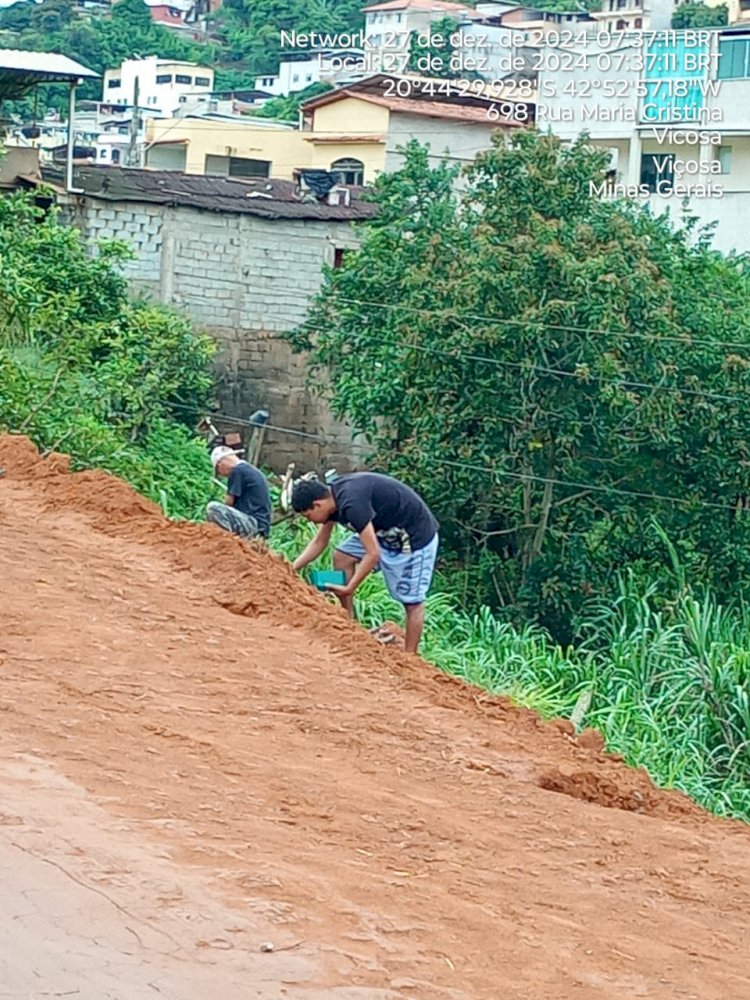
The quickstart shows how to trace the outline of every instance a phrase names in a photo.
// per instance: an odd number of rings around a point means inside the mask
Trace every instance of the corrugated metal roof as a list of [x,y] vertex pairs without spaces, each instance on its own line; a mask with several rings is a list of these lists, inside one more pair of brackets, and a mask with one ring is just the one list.
[[[85,195],[105,200],[180,205],[211,211],[253,215],[270,218],[329,221],[353,221],[371,217],[376,214],[376,206],[361,199],[362,188],[352,188],[351,205],[347,207],[300,201],[295,195],[297,188],[293,181],[263,178],[239,180],[210,176],[184,174],[179,172],[103,166],[82,166],[74,172],[74,187],[81,189]],[[53,171],[43,170],[43,178],[49,181],[60,180]]]
[[98,74],[66,56],[56,53],[7,49],[0,49],[0,99],[13,99],[21,97],[30,89],[38,84],[54,82],[71,82],[81,78],[97,78]]

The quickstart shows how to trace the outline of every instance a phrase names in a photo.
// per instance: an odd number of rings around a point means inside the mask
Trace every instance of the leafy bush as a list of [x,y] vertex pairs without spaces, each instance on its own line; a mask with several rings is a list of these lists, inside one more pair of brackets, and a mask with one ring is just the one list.
[[44,215],[24,195],[0,200],[0,427],[28,433],[41,448],[68,450],[77,466],[97,466],[122,476],[151,498],[168,504],[171,515],[198,517],[211,489],[211,471],[205,448],[188,430],[210,402],[212,391],[210,365],[215,346],[208,337],[196,333],[186,319],[162,307],[131,302],[118,266],[128,251],[118,243],[102,243],[92,256],[76,230],[60,225],[54,215]]
[[653,576],[671,565],[662,541],[642,528],[654,515],[680,546],[680,557],[691,577],[711,581],[722,599],[750,575],[750,516],[732,512],[750,492],[750,448],[744,402],[750,387],[750,273],[746,260],[720,256],[688,220],[681,228],[632,203],[605,202],[594,191],[605,178],[607,154],[580,141],[567,148],[554,137],[521,129],[508,140],[501,136],[465,173],[466,190],[457,194],[453,169],[430,167],[426,149],[411,144],[402,171],[380,176],[374,194],[380,214],[362,228],[362,247],[328,275],[306,323],[289,337],[296,349],[312,351],[311,370],[317,384],[328,382],[333,410],[370,440],[375,462],[420,490],[443,522],[444,545],[458,565],[469,565],[475,596],[517,620],[535,616],[565,642],[574,638],[573,617],[591,595],[611,594],[617,571],[628,564]]

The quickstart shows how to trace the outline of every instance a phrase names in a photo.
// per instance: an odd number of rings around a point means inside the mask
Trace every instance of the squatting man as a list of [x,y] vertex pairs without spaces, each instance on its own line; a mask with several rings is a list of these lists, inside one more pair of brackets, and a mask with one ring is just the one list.
[[228,478],[227,492],[223,503],[214,501],[207,503],[206,516],[208,521],[243,538],[268,538],[271,522],[271,501],[269,488],[265,476],[254,466],[240,458],[233,449],[227,446],[220,446],[213,449],[210,457],[216,475]]
[[341,585],[329,584],[327,588],[334,593],[350,616],[354,617],[354,593],[372,571],[381,570],[390,595],[404,606],[406,615],[405,650],[411,653],[417,652],[424,625],[424,603],[431,583],[438,547],[438,522],[418,493],[396,479],[377,473],[361,472],[341,476],[328,485],[316,480],[301,480],[295,484],[292,493],[292,508],[309,521],[320,526],[314,538],[292,564],[297,572],[321,556],[329,543],[335,524],[339,523],[358,536],[349,538],[334,550],[333,567],[345,573],[346,584]]

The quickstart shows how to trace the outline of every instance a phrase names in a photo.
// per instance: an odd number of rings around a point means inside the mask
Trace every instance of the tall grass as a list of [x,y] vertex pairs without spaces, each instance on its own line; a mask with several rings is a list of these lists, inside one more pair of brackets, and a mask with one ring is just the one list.
[[[498,619],[486,606],[472,614],[458,608],[439,580],[427,602],[427,616],[422,653],[435,667],[495,694],[503,694],[546,717],[572,717],[577,705],[589,703],[579,725],[600,728],[609,749],[622,754],[630,765],[646,768],[658,786],[681,789],[712,812],[750,820],[750,613],[747,608],[721,608],[710,595],[695,595],[680,578],[671,600],[627,573],[621,576],[617,598],[607,605],[592,604],[580,624],[581,644],[563,650],[545,631],[531,624],[520,629]],[[364,626],[402,617],[402,608],[390,598],[378,573],[372,575],[357,592],[358,615]],[[273,548],[292,558],[312,535],[308,525],[282,525],[274,531]]]

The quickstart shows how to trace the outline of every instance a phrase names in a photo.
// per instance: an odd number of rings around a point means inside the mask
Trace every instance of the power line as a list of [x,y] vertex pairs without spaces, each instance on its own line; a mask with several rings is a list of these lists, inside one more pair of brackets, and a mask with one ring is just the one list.
[[572,488],[594,492],[601,492],[694,507],[697,506],[735,512],[745,509],[730,505],[700,500],[691,500],[686,498],[647,492],[589,483],[583,483],[529,474],[516,473],[505,470],[488,469],[488,467],[455,462],[445,459],[434,459],[439,464],[464,469],[468,471],[480,472],[494,476],[502,476],[519,481],[530,481]]
[[[209,416],[221,421],[257,429],[265,428],[289,435],[309,439],[313,439],[325,444],[335,443],[330,439],[317,435],[269,423],[253,422],[243,418],[215,411],[210,411]],[[194,413],[200,408],[172,402],[166,403],[167,409],[174,409]]]
[[[676,496],[629,489],[593,483],[587,483],[491,468],[465,462],[457,462],[447,459],[434,458],[430,460],[436,464],[472,472],[477,472],[494,477],[503,477],[522,482],[532,482],[575,489],[668,503],[691,507],[703,507],[708,509],[734,512],[745,511],[744,507]],[[278,432],[315,440],[326,445],[336,444],[333,439],[268,423],[264,424],[254,423],[246,419],[218,412],[211,412],[209,417],[253,428],[265,427]],[[169,407],[194,412],[196,408],[172,403]],[[580,456],[586,460],[592,460],[588,456]]]
[[[696,346],[724,347],[732,349],[750,349],[750,339],[746,342],[735,342],[692,337],[688,332],[684,336],[670,335],[664,336],[633,331],[581,327],[528,318],[516,319],[491,317],[486,315],[470,313],[457,313],[451,309],[434,309],[404,305],[382,301],[369,301],[338,296],[337,301],[358,306],[406,311],[424,315],[439,316],[450,319],[463,320],[471,320],[492,325],[517,326],[536,326],[544,329],[588,335],[644,339],[654,343],[663,342],[675,342],[685,347]],[[315,298],[315,294],[303,300],[309,303]],[[326,292],[331,291],[322,287],[319,291]],[[724,301],[717,298],[717,303]]]
[[[581,372],[551,368],[523,362],[511,361],[455,351],[449,351],[408,343],[392,345],[379,341],[384,346],[393,346],[402,347],[406,350],[448,358],[454,360],[488,364],[561,377],[573,378],[580,383],[593,381],[606,385],[651,391],[656,393],[663,392],[705,399],[746,404],[750,401],[750,390],[747,396],[731,395],[684,387],[648,383],[622,378],[612,378]],[[374,343],[375,337],[367,339],[366,335],[354,333],[350,339]],[[302,323],[299,327],[305,327],[308,323]]]

